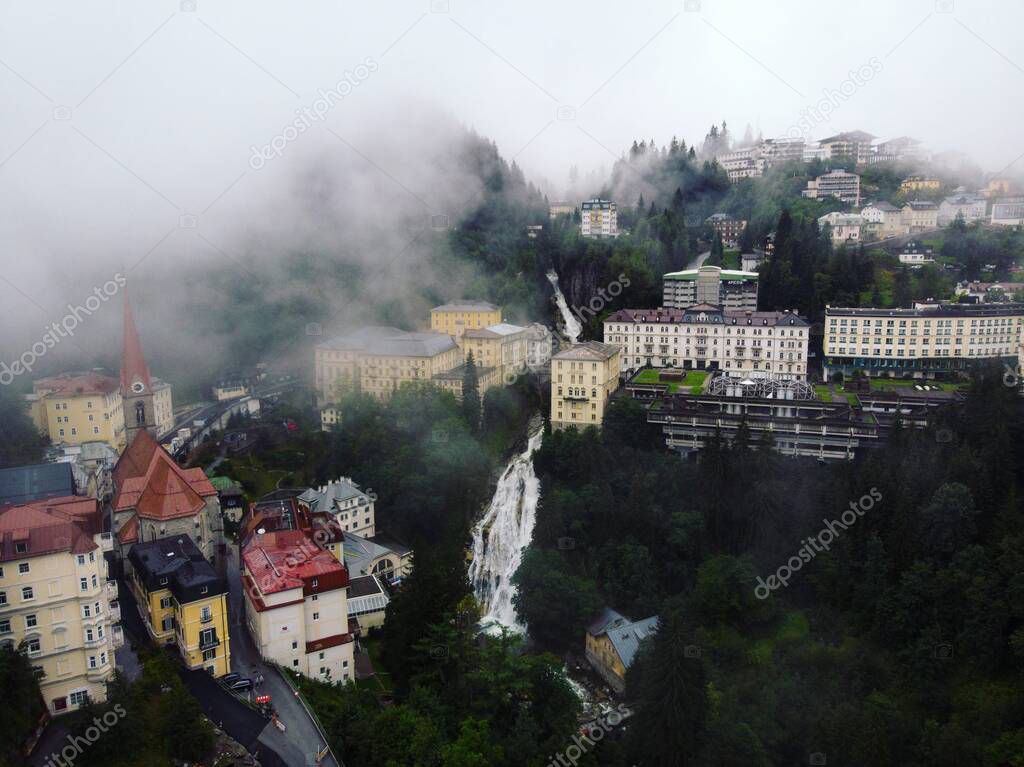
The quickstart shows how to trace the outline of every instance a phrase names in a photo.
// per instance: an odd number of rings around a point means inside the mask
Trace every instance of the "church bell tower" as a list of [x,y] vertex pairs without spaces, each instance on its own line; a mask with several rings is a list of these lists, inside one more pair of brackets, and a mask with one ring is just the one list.
[[126,431],[126,445],[130,446],[139,432],[145,430],[155,437],[157,436],[157,426],[154,407],[154,398],[150,375],[143,356],[142,347],[134,321],[127,290],[125,288],[123,343],[121,377],[121,387],[124,419]]

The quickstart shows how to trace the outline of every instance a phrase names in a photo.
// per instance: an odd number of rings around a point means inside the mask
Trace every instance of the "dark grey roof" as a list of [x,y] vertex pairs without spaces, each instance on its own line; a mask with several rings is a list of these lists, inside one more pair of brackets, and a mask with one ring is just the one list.
[[[462,381],[469,365],[465,363],[449,370],[437,373],[433,376],[433,380]],[[496,369],[493,367],[481,366],[477,366],[478,375],[478,379],[487,377]]]
[[[136,544],[129,551],[129,560],[150,591],[168,587],[180,603],[226,592],[226,585],[188,535],[179,535]],[[164,578],[168,583],[161,583]],[[201,592],[205,586],[206,592]]]
[[344,351],[358,351],[377,356],[420,357],[431,357],[457,347],[450,335],[432,332],[411,332],[389,327],[371,326],[329,340],[319,345],[320,348]]
[[456,300],[433,308],[432,311],[441,311],[445,312],[460,311],[497,311],[498,307],[488,302],[479,300]]
[[605,360],[610,358],[620,351],[618,346],[594,341],[586,341],[574,344],[556,354],[553,359],[578,360]]
[[628,669],[633,661],[642,641],[656,631],[658,626],[658,617],[654,616],[635,622],[629,620],[611,608],[606,607],[590,624],[587,630],[589,634],[596,637],[607,634],[624,666]]
[[300,501],[307,503],[312,511],[335,511],[335,503],[355,498],[365,497],[369,501],[369,496],[357,485],[347,478],[343,477],[318,488],[308,488],[298,497]]
[[0,505],[10,504],[17,505],[44,498],[75,495],[75,487],[72,466],[66,462],[29,465],[0,469]]
[[385,593],[381,585],[374,576],[369,575],[352,578],[349,582],[348,599],[371,596],[375,594]]

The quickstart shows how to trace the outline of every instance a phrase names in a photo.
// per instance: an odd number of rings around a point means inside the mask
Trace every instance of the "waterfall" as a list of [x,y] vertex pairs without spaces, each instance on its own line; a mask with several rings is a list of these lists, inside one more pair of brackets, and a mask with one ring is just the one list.
[[558,274],[553,270],[549,270],[546,275],[552,285],[554,290],[556,303],[562,316],[564,325],[564,331],[569,340],[572,345],[576,343],[582,331],[582,327],[578,319],[573,315],[568,306],[565,298],[560,288]]
[[486,631],[497,631],[503,626],[520,633],[525,633],[525,626],[519,623],[512,601],[515,591],[511,579],[521,562],[523,552],[530,542],[535,521],[540,484],[533,467],[533,455],[543,441],[540,427],[529,439],[525,450],[510,461],[503,473],[488,508],[474,529],[472,547],[473,559],[468,573],[476,596],[483,609],[481,627]]

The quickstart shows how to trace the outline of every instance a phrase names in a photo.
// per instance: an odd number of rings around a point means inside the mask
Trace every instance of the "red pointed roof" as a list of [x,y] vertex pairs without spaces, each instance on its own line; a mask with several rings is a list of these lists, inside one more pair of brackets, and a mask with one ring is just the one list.
[[151,384],[150,375],[144,359],[141,343],[134,321],[126,287],[125,291],[123,339],[121,378],[122,393],[129,394],[133,383],[140,382],[144,385],[146,391],[151,390]]
[[95,499],[88,498],[64,497],[6,509],[0,513],[0,561],[16,560],[64,551],[77,554],[92,551],[98,547],[87,528],[94,528],[99,526],[99,513]]
[[147,431],[140,431],[118,461],[113,473],[116,490],[112,505],[115,511],[134,509],[139,517],[162,520],[194,515],[205,506],[205,497],[216,495],[216,491],[201,468],[182,469]]

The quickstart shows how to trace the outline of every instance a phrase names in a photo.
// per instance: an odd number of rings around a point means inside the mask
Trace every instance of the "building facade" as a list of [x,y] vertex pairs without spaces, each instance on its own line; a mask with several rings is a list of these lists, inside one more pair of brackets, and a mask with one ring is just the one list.
[[908,201],[901,210],[901,220],[904,231],[908,234],[913,234],[937,228],[938,207],[935,203],[928,201],[916,201]]
[[366,327],[320,344],[315,348],[315,381],[319,404],[334,403],[347,392],[363,392],[385,401],[405,382],[430,382],[435,375],[449,371],[462,364],[462,354],[451,334],[435,332],[410,332],[388,327]]
[[857,164],[864,164],[868,163],[873,153],[872,140],[876,137],[864,131],[854,130],[826,138],[819,141],[819,146],[823,151],[825,159],[836,160],[846,159]]
[[618,346],[592,341],[575,344],[555,354],[551,362],[551,404],[550,419],[553,430],[574,426],[582,429],[588,426],[600,427],[609,398],[618,387],[621,368],[621,355]]
[[818,224],[823,230],[825,226],[830,226],[831,238],[834,245],[859,242],[862,238],[862,231],[865,222],[862,216],[858,214],[849,214],[833,212],[818,218]]
[[311,515],[321,511],[332,515],[342,531],[368,537],[374,537],[376,528],[375,511],[376,494],[369,488],[365,491],[350,478],[341,476],[339,479],[316,488],[308,488],[296,498],[299,506]]
[[120,452],[125,446],[125,430],[123,404],[117,379],[94,372],[63,373],[33,382],[33,393],[28,398],[31,417],[42,435],[47,436],[53,444],[74,445],[101,440]]
[[845,203],[856,207],[860,205],[860,176],[841,169],[834,169],[807,182],[807,188],[801,193],[804,197],[815,199],[824,199],[830,197],[834,197]]
[[1006,197],[1008,198],[996,199],[992,201],[990,222],[994,225],[1015,226],[1019,226],[1024,225],[1024,197]]
[[310,534],[302,530],[281,530],[252,535],[243,547],[241,559],[246,623],[255,644],[262,657],[307,677],[323,681],[345,683],[354,680],[354,637],[349,628],[347,588],[349,584],[348,572],[343,562],[334,555],[316,544]]
[[724,310],[718,306],[703,304],[684,309],[622,309],[612,314],[604,322],[604,341],[620,350],[623,370],[629,372],[645,367],[721,371],[731,376],[748,377],[774,376],[785,379],[806,379],[810,325],[805,318],[790,312],[760,312]]
[[942,186],[942,182],[936,178],[915,175],[902,180],[899,191],[905,194],[913,192],[936,192],[940,190]]
[[586,237],[613,237],[618,235],[617,220],[617,207],[615,202],[599,199],[591,199],[581,203],[581,234]]
[[[496,369],[499,381],[510,381],[526,370],[528,350],[528,329],[504,322],[482,328],[467,330],[459,341],[466,362],[472,352],[474,364],[483,367]],[[481,393],[485,390],[481,385]]]
[[699,268],[664,274],[663,279],[663,304],[665,308],[682,309],[699,304],[714,304],[730,310],[754,311],[757,307],[758,283],[758,273],[723,269],[719,267],[706,265]]
[[747,220],[737,219],[725,213],[716,213],[706,218],[705,223],[709,225],[715,233],[721,237],[723,244],[728,247],[734,247],[738,241],[747,224]]
[[498,324],[502,322],[501,308],[484,301],[463,300],[449,303],[435,307],[431,311],[431,321],[430,328],[433,332],[450,335],[457,340],[461,339],[464,332],[468,330],[479,329]]
[[0,510],[0,641],[14,648],[25,642],[31,663],[41,672],[39,686],[49,714],[58,715],[82,708],[90,701],[105,702],[108,682],[112,680],[115,669],[114,651],[121,642],[118,625],[120,618],[116,585],[109,580],[104,552],[110,549],[110,536],[102,532],[102,520],[96,499],[65,495]]
[[126,580],[136,599],[140,616],[152,639],[160,644],[176,646],[185,666],[191,670],[202,669],[216,678],[230,672],[230,636],[226,581],[218,575],[189,536],[183,534],[138,544],[132,547],[127,561]]
[[1018,363],[1024,338],[1024,304],[948,304],[919,309],[869,309],[827,307],[823,347],[825,376],[837,373],[849,375],[857,370],[874,377],[938,378],[968,370],[979,361],[995,360],[1015,367]]
[[592,668],[614,689],[620,694],[625,692],[626,673],[633,662],[642,641],[657,631],[659,617],[655,616],[638,621],[631,621],[610,608],[606,608],[587,627],[585,642],[585,656]]
[[887,201],[881,201],[865,206],[860,212],[863,222],[862,234],[878,238],[883,238],[906,233],[903,227],[901,210]]

